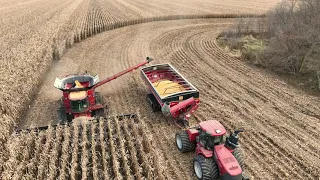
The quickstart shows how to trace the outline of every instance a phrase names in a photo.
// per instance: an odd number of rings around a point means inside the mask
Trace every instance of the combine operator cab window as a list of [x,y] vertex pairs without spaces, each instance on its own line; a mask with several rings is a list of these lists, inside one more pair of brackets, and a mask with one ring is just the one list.
[[209,150],[212,150],[216,144],[217,145],[218,145],[222,143],[223,141],[223,136],[212,136],[211,134],[201,131],[200,134],[200,142],[204,147],[205,148]]
[[87,110],[88,106],[88,100],[86,97],[85,99],[73,101],[70,101],[71,104],[71,108],[73,112],[82,112]]

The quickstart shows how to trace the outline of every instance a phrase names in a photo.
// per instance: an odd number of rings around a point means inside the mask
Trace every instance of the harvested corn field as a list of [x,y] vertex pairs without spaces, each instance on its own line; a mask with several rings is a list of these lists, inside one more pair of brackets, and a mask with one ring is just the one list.
[[[170,118],[166,118],[160,113],[153,113],[146,99],[147,89],[138,72],[128,74],[98,88],[107,101],[110,115],[132,113],[137,113],[138,117],[134,119],[124,119],[110,118],[106,121],[85,124],[74,124],[70,126],[60,126],[37,133],[23,133],[19,135],[10,135],[15,122],[22,128],[47,125],[57,120],[56,111],[61,92],[53,87],[54,78],[65,74],[88,71],[99,74],[101,78],[108,77],[141,61],[146,55],[156,59],[150,64],[170,63],[200,91],[201,104],[191,122],[191,126],[201,121],[217,118],[228,130],[243,127],[247,131],[241,135],[240,141],[248,173],[252,179],[319,179],[320,169],[319,143],[316,143],[320,132],[320,98],[308,95],[288,85],[277,77],[257,68],[251,67],[239,60],[229,56],[217,46],[215,40],[221,31],[234,23],[236,19],[214,18],[212,14],[259,14],[275,4],[268,1],[214,1],[199,3],[195,1],[147,1],[118,1],[92,0],[90,1],[78,1],[77,5],[72,6],[76,1],[69,2],[70,8],[69,21],[61,25],[62,30],[54,34],[60,36],[55,41],[47,40],[62,45],[49,47],[46,63],[35,58],[19,66],[25,59],[17,59],[17,67],[30,71],[48,69],[44,77],[40,78],[41,71],[28,78],[19,77],[9,58],[5,61],[13,67],[1,66],[1,75],[9,71],[17,81],[3,77],[0,81],[15,84],[4,88],[6,102],[1,102],[3,118],[8,117],[9,121],[1,121],[2,128],[7,130],[1,131],[1,179],[72,179],[195,179],[192,164],[193,153],[181,154],[176,148],[174,137],[179,130],[172,122]],[[6,3],[0,2],[0,12],[29,5],[41,14],[33,1],[16,1]],[[13,89],[25,80],[35,83],[39,80],[39,85],[33,84],[35,92],[30,89]],[[207,19],[171,20],[182,17],[202,17]],[[34,44],[34,47],[47,49],[40,44]],[[28,107],[26,113],[22,113],[24,107]],[[47,34],[48,39],[56,36]],[[65,47],[72,47],[63,53]],[[17,3],[12,8],[9,3]],[[29,53],[38,53],[30,49]],[[42,3],[46,7],[51,4]],[[20,48],[26,48],[23,43]],[[58,60],[51,62],[51,58]],[[23,99],[19,101],[12,98]],[[10,101],[16,106],[11,106]]]

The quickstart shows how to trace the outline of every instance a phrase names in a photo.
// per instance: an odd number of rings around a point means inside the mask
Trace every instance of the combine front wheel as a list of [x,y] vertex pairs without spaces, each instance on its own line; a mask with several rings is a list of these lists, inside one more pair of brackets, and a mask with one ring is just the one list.
[[187,152],[194,151],[195,149],[195,142],[190,142],[188,133],[186,131],[182,131],[184,132],[177,133],[175,137],[176,141],[176,144],[179,151],[183,152]]
[[218,178],[219,174],[218,168],[216,164],[213,159],[214,158],[205,158],[202,154],[198,155],[194,158],[193,163],[194,171],[196,175],[199,180],[215,180]]
[[97,118],[103,117],[104,119],[106,116],[103,108],[99,109],[98,109],[94,111],[94,117]]

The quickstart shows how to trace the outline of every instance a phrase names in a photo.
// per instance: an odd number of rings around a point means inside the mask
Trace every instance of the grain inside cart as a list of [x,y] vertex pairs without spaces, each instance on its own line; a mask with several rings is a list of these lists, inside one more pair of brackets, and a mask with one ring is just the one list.
[[153,112],[160,111],[166,116],[172,116],[176,125],[180,127],[185,127],[189,126],[189,119],[196,110],[200,102],[199,97],[199,91],[178,72],[172,65],[168,64],[158,64],[141,69],[141,74],[142,78],[146,83],[150,91],[150,92],[147,96],[148,100],[151,105]]

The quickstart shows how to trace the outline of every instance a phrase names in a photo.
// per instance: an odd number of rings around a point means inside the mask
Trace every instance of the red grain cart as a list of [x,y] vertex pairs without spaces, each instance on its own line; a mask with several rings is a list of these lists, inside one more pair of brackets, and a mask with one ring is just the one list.
[[180,127],[189,127],[189,119],[196,110],[200,102],[199,97],[199,91],[178,72],[172,65],[168,64],[159,64],[157,65],[149,66],[141,69],[141,74],[142,78],[146,83],[150,91],[150,92],[147,96],[148,100],[151,105],[153,112],[160,111],[166,116],[172,116],[176,125]]

